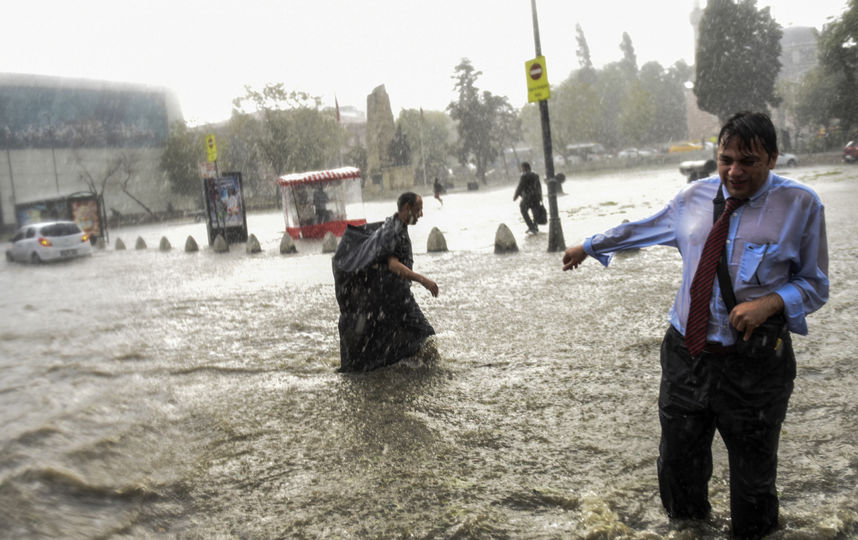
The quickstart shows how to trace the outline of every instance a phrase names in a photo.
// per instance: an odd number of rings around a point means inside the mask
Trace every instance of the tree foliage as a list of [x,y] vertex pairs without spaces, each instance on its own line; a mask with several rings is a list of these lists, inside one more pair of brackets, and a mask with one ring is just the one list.
[[577,42],[576,55],[581,69],[588,70],[592,70],[593,68],[589,46],[584,33],[583,29],[580,24],[576,24],[576,44]]
[[389,142],[388,153],[391,163],[395,166],[406,166],[411,165],[411,145],[407,136],[403,134],[402,126],[400,123],[396,128],[393,139]]
[[[623,58],[598,70],[583,66],[557,88],[551,133],[558,133],[561,148],[574,143],[598,142],[615,149],[626,146],[645,146],[685,137],[686,123],[683,83],[688,80],[690,68],[682,62],[667,70],[656,62],[649,62],[639,69],[631,37],[624,32],[619,48]],[[579,49],[586,43],[583,33],[579,32]]]
[[160,157],[160,169],[166,176],[172,191],[177,194],[188,195],[198,191],[200,178],[197,164],[205,155],[205,145],[202,134],[189,128],[184,121],[176,121],[171,126]]
[[634,76],[637,72],[637,58],[631,38],[627,32],[623,32],[622,40],[619,46],[621,51],[623,52],[623,59],[621,60],[621,64],[624,69],[628,71],[629,75]]
[[222,166],[222,171],[240,171],[242,175],[244,196],[250,199],[254,198],[259,194],[269,195],[276,190],[273,179],[277,175],[261,154],[259,142],[263,136],[262,123],[254,115],[242,114],[234,110],[231,118],[222,129],[214,129],[217,133],[219,160]]
[[415,178],[423,182],[424,178],[423,171],[425,165],[427,179],[436,178],[447,179],[451,145],[451,141],[455,135],[452,120],[448,115],[440,111],[424,111],[413,109],[402,109],[397,120],[397,129],[401,128],[403,133],[411,143],[411,164],[415,172]]
[[337,163],[339,143],[342,139],[342,132],[333,115],[319,110],[320,100],[303,92],[289,91],[281,83],[267,86],[260,91],[246,88],[246,95],[234,101],[234,114],[252,114],[243,109],[244,105],[253,104],[261,123],[257,141],[260,157],[264,158],[276,175],[305,170],[325,168]]
[[[638,69],[631,37],[624,33],[620,48],[624,58],[597,71],[589,62],[589,51],[583,31],[577,26],[578,57],[582,67],[553,89],[550,100],[553,147],[561,152],[570,144],[597,142],[615,150],[625,146],[645,146],[685,138],[687,129],[684,84],[692,78],[692,69],[681,60],[667,70],[656,62],[649,62]],[[523,108],[520,115],[525,141],[534,148],[541,146],[541,133],[539,116],[535,106],[529,105]]]
[[722,123],[734,113],[740,110],[768,111],[770,106],[777,106],[780,102],[775,92],[775,81],[781,67],[779,59],[781,51],[780,41],[783,33],[780,26],[772,17],[768,7],[758,10],[756,6],[756,0],[709,0],[700,20],[698,47],[696,51],[696,78],[694,90],[700,109],[716,115]]
[[465,58],[456,67],[452,78],[456,81],[454,87],[458,93],[458,100],[450,103],[447,108],[452,119],[456,122],[459,138],[456,150],[457,157],[462,165],[473,164],[476,168],[476,177],[485,183],[488,167],[500,154],[505,143],[511,143],[518,139],[514,132],[518,122],[516,114],[506,97],[496,96],[488,91],[481,91],[475,86],[481,72],[475,70],[470,61]]
[[840,18],[825,26],[820,36],[819,49],[819,58],[827,84],[833,86],[832,100],[830,113],[831,117],[839,119],[842,129],[848,133],[858,129],[858,70],[858,0],[849,0],[847,9]]

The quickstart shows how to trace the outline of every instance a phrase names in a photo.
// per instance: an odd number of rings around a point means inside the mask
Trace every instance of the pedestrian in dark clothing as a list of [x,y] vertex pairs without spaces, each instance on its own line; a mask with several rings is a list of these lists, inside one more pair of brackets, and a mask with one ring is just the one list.
[[538,229],[536,216],[537,208],[540,206],[542,197],[542,190],[539,176],[531,171],[531,165],[527,162],[523,162],[521,165],[522,174],[513,198],[514,201],[521,197],[520,210],[528,229],[529,233],[537,233]]
[[368,224],[360,227],[348,226],[332,260],[336,296],[340,309],[339,328],[341,365],[339,370],[343,372],[368,371],[392,364],[417,354],[428,337],[436,333],[424,316],[411,291],[411,281],[418,282],[436,298],[439,292],[438,285],[432,280],[413,271],[412,247],[407,227],[415,224],[422,215],[423,199],[410,191],[399,196],[397,212],[383,222]]
[[778,154],[775,129],[766,114],[743,112],[730,117],[718,135],[718,175],[689,183],[662,211],[648,218],[620,225],[564,251],[563,270],[575,269],[590,255],[606,266],[615,252],[658,244],[676,247],[682,256],[682,282],[669,316],[670,324],[661,346],[661,380],[658,404],[661,430],[657,467],[661,500],[670,518],[705,519],[711,511],[707,487],[713,469],[711,447],[716,429],[727,447],[730,471],[730,505],[733,536],[740,538],[761,538],[778,526],[779,503],[776,486],[778,441],[797,370],[789,332],[807,335],[806,316],[821,307],[829,298],[828,255],[823,205],[814,191],[805,185],[772,173]]
[[437,177],[434,180],[433,188],[434,194],[434,198],[437,199],[443,206],[443,201],[441,198],[441,194],[446,193],[446,189],[441,183]]

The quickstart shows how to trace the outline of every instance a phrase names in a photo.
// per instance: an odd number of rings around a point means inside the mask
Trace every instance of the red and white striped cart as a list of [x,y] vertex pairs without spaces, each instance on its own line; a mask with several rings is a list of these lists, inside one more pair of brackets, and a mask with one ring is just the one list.
[[287,233],[293,238],[322,238],[328,230],[338,237],[343,235],[348,225],[366,225],[365,213],[362,199],[360,170],[354,167],[343,167],[336,169],[296,173],[280,176],[276,181],[280,187]]

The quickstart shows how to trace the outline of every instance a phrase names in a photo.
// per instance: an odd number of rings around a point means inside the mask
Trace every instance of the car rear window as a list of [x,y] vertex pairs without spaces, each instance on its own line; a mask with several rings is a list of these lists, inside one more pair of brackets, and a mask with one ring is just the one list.
[[78,234],[82,231],[76,223],[58,223],[46,226],[41,230],[41,234],[45,236],[52,237],[68,236],[69,235]]

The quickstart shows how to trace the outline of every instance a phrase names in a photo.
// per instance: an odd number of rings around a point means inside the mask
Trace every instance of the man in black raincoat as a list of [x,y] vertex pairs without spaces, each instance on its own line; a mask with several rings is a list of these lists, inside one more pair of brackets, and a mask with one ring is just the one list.
[[765,113],[740,112],[729,118],[718,135],[718,175],[687,184],[659,213],[635,222],[627,222],[565,250],[562,269],[576,268],[590,255],[606,266],[615,252],[658,244],[676,247],[682,256],[682,281],[669,317],[670,323],[661,346],[661,379],[658,405],[661,433],[657,465],[661,499],[670,518],[703,519],[709,515],[708,483],[713,469],[711,447],[716,429],[727,447],[730,472],[730,505],[733,535],[740,538],[760,538],[777,528],[779,507],[776,485],[778,441],[797,371],[790,333],[807,334],[806,316],[821,307],[829,298],[828,259],[824,207],[815,192],[805,185],[772,173],[778,154],[775,128]]
[[399,197],[395,214],[384,221],[359,227],[348,226],[334,255],[332,262],[337,300],[340,308],[339,330],[340,340],[341,372],[368,371],[395,363],[416,354],[428,337],[436,333],[425,318],[410,290],[411,282],[416,281],[426,288],[434,297],[438,297],[438,285],[432,280],[413,271],[413,253],[407,226],[416,224],[422,214],[423,202],[421,196],[407,191]]
[[515,191],[513,199],[514,201],[521,197],[520,210],[524,220],[528,228],[528,233],[538,233],[538,220],[537,213],[540,207],[542,196],[542,191],[539,176],[531,170],[531,165],[527,162],[522,162],[521,167],[522,174],[518,185]]

